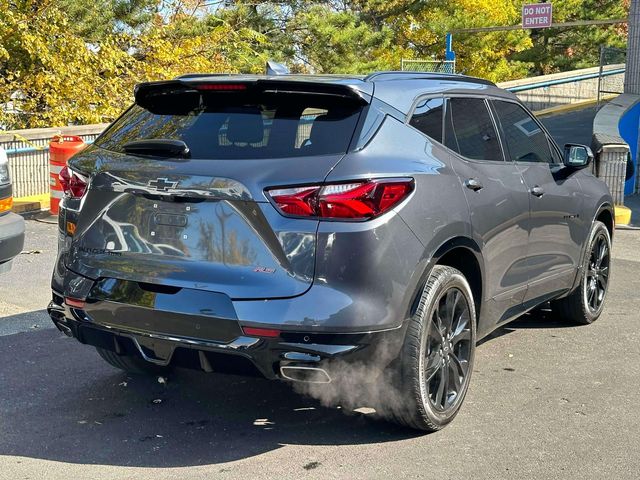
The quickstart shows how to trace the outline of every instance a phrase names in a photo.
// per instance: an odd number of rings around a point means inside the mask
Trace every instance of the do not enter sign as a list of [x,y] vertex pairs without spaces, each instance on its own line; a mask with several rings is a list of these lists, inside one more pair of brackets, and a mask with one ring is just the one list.
[[550,27],[552,23],[552,3],[538,3],[536,4],[531,4],[523,5],[522,10],[522,27],[531,29],[534,28],[543,28]]

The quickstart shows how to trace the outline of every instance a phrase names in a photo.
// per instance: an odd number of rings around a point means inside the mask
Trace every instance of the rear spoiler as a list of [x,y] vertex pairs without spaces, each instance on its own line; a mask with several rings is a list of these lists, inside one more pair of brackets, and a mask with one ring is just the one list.
[[[159,100],[168,100],[174,110],[177,106],[184,111],[189,106],[189,111],[202,102],[202,94],[213,93],[237,93],[242,91],[259,93],[263,92],[326,95],[334,96],[352,100],[363,105],[370,103],[372,96],[347,84],[336,84],[324,82],[259,79],[235,79],[231,77],[214,77],[207,79],[199,78],[198,80],[178,79],[154,82],[147,82],[136,85],[134,92],[135,103],[147,109],[154,109],[157,105]],[[176,96],[176,101],[172,102],[169,97]]]

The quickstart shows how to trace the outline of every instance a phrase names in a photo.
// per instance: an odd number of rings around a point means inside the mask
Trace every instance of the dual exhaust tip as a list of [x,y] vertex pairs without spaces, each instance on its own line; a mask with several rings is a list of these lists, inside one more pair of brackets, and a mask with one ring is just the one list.
[[297,382],[310,383],[327,384],[331,382],[331,378],[327,372],[323,368],[297,365],[280,366],[280,373],[283,378]]

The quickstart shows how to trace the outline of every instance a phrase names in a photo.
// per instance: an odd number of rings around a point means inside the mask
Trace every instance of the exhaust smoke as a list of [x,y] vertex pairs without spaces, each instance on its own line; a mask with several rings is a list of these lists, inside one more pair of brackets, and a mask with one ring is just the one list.
[[406,398],[401,389],[400,373],[398,366],[398,347],[393,348],[387,343],[381,343],[369,357],[368,361],[349,362],[339,359],[323,362],[322,367],[327,372],[331,379],[331,383],[307,383],[297,382],[293,383],[293,387],[296,392],[309,396],[319,401],[325,407],[340,407],[348,410],[368,411],[375,409],[375,417],[390,418],[394,414],[406,408]]

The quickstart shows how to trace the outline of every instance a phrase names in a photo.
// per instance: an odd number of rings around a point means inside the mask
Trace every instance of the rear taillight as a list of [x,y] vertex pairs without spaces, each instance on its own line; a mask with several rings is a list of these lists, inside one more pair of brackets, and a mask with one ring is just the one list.
[[401,178],[403,179],[381,179],[366,181],[358,181],[336,184],[294,187],[282,189],[270,189],[266,191],[277,206],[281,213],[288,216],[315,217],[333,219],[346,219],[365,220],[381,215],[395,206],[407,197],[413,189],[414,185],[413,179]]
[[88,178],[66,166],[61,169],[59,176],[59,180],[65,194],[73,198],[81,198],[86,192],[88,182]]

